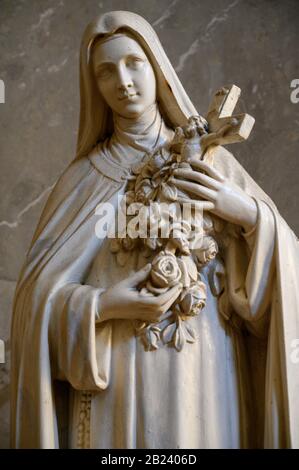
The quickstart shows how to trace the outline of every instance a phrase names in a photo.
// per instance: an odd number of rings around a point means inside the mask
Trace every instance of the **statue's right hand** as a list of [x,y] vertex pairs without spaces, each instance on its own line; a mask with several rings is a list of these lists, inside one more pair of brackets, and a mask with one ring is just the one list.
[[132,274],[126,279],[122,281],[105,291],[101,296],[101,310],[98,321],[100,322],[112,319],[119,319],[140,320],[154,322],[158,320],[160,316],[167,312],[182,290],[182,285],[178,284],[162,294],[156,296],[150,293],[146,293],[137,289],[138,285],[147,279],[151,269],[151,265],[149,264],[137,272]]

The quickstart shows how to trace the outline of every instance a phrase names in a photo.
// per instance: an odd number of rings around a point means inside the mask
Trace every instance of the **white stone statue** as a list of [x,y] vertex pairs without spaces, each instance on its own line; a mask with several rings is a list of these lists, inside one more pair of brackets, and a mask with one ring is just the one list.
[[[12,326],[12,446],[19,448],[175,448],[272,448],[299,447],[299,366],[292,355],[294,342],[299,336],[298,282],[299,276],[298,241],[269,198],[221,144],[247,138],[254,120],[248,115],[231,116],[236,88],[222,89],[216,96],[206,120],[200,117],[186,93],[151,26],[142,17],[129,12],[117,11],[103,14],[88,26],[82,40],[80,62],[81,109],[76,157],[59,179],[44,208],[17,285]],[[124,196],[140,208],[154,202],[163,223],[162,202],[172,202],[177,207],[192,200],[193,210],[189,220],[186,216],[178,229],[174,214],[169,237],[98,237],[100,204],[107,204],[119,211],[118,196]],[[198,223],[202,228],[200,245],[192,244],[190,235]],[[116,216],[113,211],[104,220],[113,227]],[[196,208],[204,213],[195,219]]]

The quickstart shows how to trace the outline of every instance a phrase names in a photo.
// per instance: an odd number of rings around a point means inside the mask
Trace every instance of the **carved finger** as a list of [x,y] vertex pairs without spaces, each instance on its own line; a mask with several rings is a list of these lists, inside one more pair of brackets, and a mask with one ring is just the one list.
[[190,170],[178,169],[176,170],[172,173],[176,176],[180,177],[201,183],[206,186],[212,189],[219,189],[220,185],[219,181],[211,177],[200,172]]
[[163,309],[163,313],[162,314],[166,313],[170,308],[178,297],[179,296],[179,292],[178,295],[173,299],[172,299],[164,304],[162,308]]
[[202,211],[206,210],[207,211],[212,211],[215,209],[215,205],[213,202],[209,201],[200,201],[189,198],[184,198],[182,197],[177,199],[177,200],[180,204],[184,204],[187,203],[197,207],[197,208],[202,210]]
[[178,283],[167,291],[167,292],[156,297],[157,304],[158,306],[163,308],[164,305],[170,302],[172,304],[178,296],[180,293],[182,289],[182,285],[179,283]]
[[144,302],[149,308],[152,312],[156,312],[157,308],[161,308],[165,303],[170,301],[174,302],[174,301],[178,296],[182,289],[182,285],[181,284],[177,284],[166,292],[157,296],[152,299],[145,300]]
[[154,294],[145,288],[144,288],[142,293],[141,290],[138,294],[138,299],[143,305],[147,306],[148,304],[145,302],[150,299],[154,299],[157,297]]
[[216,200],[217,195],[216,191],[213,190],[201,185],[197,183],[188,182],[180,180],[175,178],[171,178],[172,183],[180,189],[184,189],[183,190],[196,195],[199,197],[212,201]]
[[191,166],[202,171],[206,172],[211,178],[215,179],[220,182],[224,182],[225,178],[221,175],[222,174],[209,164],[203,161],[196,159],[191,159],[190,162]]

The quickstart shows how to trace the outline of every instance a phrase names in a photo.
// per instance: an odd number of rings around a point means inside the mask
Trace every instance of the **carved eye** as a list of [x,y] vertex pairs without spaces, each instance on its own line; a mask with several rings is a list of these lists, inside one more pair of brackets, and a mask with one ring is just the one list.
[[131,68],[136,70],[141,68],[144,64],[145,61],[141,58],[136,56],[130,56],[127,60],[126,65]]
[[96,75],[98,79],[103,80],[110,78],[111,74],[113,73],[113,69],[111,66],[107,65],[106,66],[100,67],[97,71]]

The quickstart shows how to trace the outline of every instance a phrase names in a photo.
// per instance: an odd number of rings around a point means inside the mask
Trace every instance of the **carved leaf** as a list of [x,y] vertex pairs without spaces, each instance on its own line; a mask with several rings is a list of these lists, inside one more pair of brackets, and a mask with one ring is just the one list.
[[161,186],[162,188],[162,190],[161,191],[163,196],[167,199],[171,201],[176,201],[178,192],[176,187],[174,185],[170,185],[166,183],[163,182]]
[[221,264],[218,260],[214,260],[213,264],[209,272],[209,276],[208,277],[211,290],[212,294],[216,297],[220,295],[224,288],[225,269],[222,263]]
[[144,332],[144,328],[146,328],[147,324],[147,323],[141,320],[133,320],[132,322],[135,329],[135,331],[137,335],[138,336]]
[[173,341],[174,333],[175,335],[177,325],[175,321],[174,323],[169,324],[163,331],[162,334],[162,340],[164,343],[165,344],[169,343]]
[[183,329],[181,325],[181,321],[180,320],[178,327],[175,332],[174,337],[174,345],[176,349],[176,350],[180,352],[183,348],[185,344],[186,340],[186,338]]
[[181,277],[180,281],[183,285],[183,287],[189,287],[190,285],[190,278],[188,273],[188,269],[185,263],[182,258],[177,258],[177,261],[181,271]]
[[149,332],[149,345],[150,349],[158,350],[157,349],[159,348],[158,343],[159,338],[155,332],[150,329]]
[[187,291],[187,292],[184,296],[180,303],[180,305],[184,313],[185,314],[189,314],[192,308],[192,303],[193,305],[192,298],[192,294]]
[[138,336],[141,336],[141,339],[146,351],[148,351],[155,350],[159,348],[160,332],[161,331],[159,327],[152,325],[148,325],[142,330],[144,331],[139,331]]
[[195,329],[190,325],[189,325],[187,321],[184,324],[185,333],[186,341],[190,343],[194,343],[198,338],[198,336],[196,333]]
[[196,265],[191,256],[182,256],[182,260],[183,260],[187,268],[190,278],[194,281],[196,281],[198,277],[198,273]]

